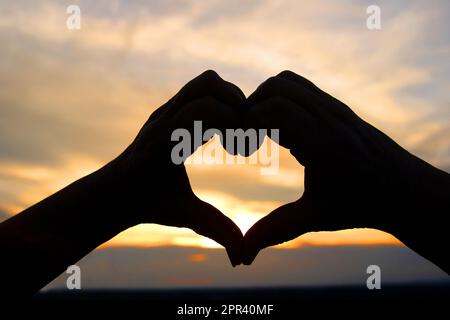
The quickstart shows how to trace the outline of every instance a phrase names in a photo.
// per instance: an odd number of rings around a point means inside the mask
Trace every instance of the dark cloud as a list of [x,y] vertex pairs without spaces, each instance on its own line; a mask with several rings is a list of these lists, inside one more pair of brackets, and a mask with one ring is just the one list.
[[[373,264],[380,266],[384,284],[404,282],[449,281],[448,276],[435,266],[406,247],[398,246],[330,246],[328,247],[308,247],[292,250],[268,249],[262,251],[250,268],[231,268],[224,250],[177,247],[139,248],[107,248],[94,251],[78,263],[82,271],[82,285],[83,289],[94,288],[126,288],[130,289],[145,288],[190,287],[204,286],[211,287],[291,286],[331,285],[365,285],[367,277],[366,267]],[[67,274],[64,273],[46,288],[65,288]],[[192,261],[189,256],[202,254],[206,258],[200,263]]]

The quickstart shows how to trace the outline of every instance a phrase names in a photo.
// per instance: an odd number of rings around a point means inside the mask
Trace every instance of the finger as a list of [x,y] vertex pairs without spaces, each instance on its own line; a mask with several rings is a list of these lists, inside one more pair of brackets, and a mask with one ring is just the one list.
[[291,81],[276,76],[268,79],[257,88],[248,98],[246,104],[251,107],[259,102],[275,97],[282,97],[290,100],[296,103],[300,107],[306,110],[313,116],[320,117],[324,114],[319,104],[319,101],[313,92]]
[[282,96],[292,100],[301,107],[309,111],[312,115],[333,125],[337,122],[343,122],[354,128],[359,128],[360,119],[350,108],[340,101],[320,89],[308,80],[290,71],[284,71],[278,75],[270,78],[260,85],[257,89],[247,100],[247,104],[252,104],[272,96]]
[[197,198],[196,197],[193,204],[186,208],[188,218],[188,227],[197,233],[208,238],[212,239],[225,247],[231,263],[233,267],[242,263],[242,246],[243,234],[237,225],[230,219],[213,206]]
[[355,137],[358,136],[367,143],[372,144],[373,140],[378,134],[373,134],[373,129],[350,108],[344,103],[322,90],[313,83],[307,79],[290,71],[282,71],[277,77],[292,81],[312,92],[316,96],[318,101],[320,101],[321,109],[322,110],[330,115],[329,119],[333,119],[333,126],[338,127],[347,132],[351,131],[351,135]]
[[306,89],[311,91],[316,95],[318,99],[322,101],[322,105],[331,113],[335,116],[341,119],[346,121],[353,122],[358,116],[346,105],[326,92],[322,90],[309,80],[291,71],[286,70],[277,75],[277,77],[292,81],[302,86]]
[[309,230],[308,226],[310,213],[305,201],[301,199],[295,202],[284,205],[276,209],[269,214],[258,221],[248,230],[244,237],[244,241],[242,261],[245,265],[249,265],[253,262],[259,251],[267,247],[283,243],[292,240],[305,233]]
[[219,136],[222,142],[225,135],[226,129],[236,127],[238,124],[238,120],[235,113],[231,107],[211,96],[205,96],[189,103],[170,120],[170,128],[174,131],[178,129],[186,130],[191,139],[191,153],[186,155],[187,157],[203,144],[207,142],[215,134]]
[[307,79],[291,71],[287,70],[280,72],[277,76],[277,77],[292,81],[302,85],[307,88],[314,91],[321,91],[314,83]]
[[278,143],[282,146],[291,150],[291,152],[301,164],[305,165],[314,158],[317,157],[322,147],[321,142],[321,135],[324,133],[320,130],[318,120],[307,111],[288,99],[280,96],[274,96],[259,102],[250,109],[246,116],[245,120],[248,127],[259,129],[266,129],[270,137],[273,138],[271,133],[273,129],[279,129]]
[[[174,112],[185,108],[179,105],[196,100],[203,96],[209,96],[229,106],[234,114],[233,116],[235,121],[232,123],[228,122],[226,127],[222,127],[224,133],[226,129],[235,129],[242,128],[243,124],[241,120],[246,109],[243,106],[246,98],[243,92],[235,85],[222,79],[215,71],[208,70],[190,82],[184,87],[180,91],[174,99],[174,107],[167,111],[170,117]],[[237,147],[237,141],[233,141],[233,144],[227,143],[226,135],[222,133],[221,138],[221,143],[228,153],[234,155],[241,154],[246,155],[249,153],[245,151],[240,151]]]
[[179,110],[182,106],[203,96],[211,96],[222,102],[231,106],[236,106],[241,104],[245,100],[245,96],[239,88],[233,84],[222,79],[215,71],[207,70],[186,84],[176,95],[173,100],[171,113],[173,111]]
[[240,105],[245,101],[245,96],[241,89],[232,83],[224,80],[214,71],[210,70],[207,70],[184,85],[180,91],[166,103],[152,113],[146,123],[147,124],[160,120],[162,118],[168,118],[172,117],[186,105],[193,101],[205,96],[211,96],[224,103],[227,104],[236,112],[240,109]]
[[[231,107],[211,96],[204,96],[190,102],[171,118],[156,121],[149,125],[143,127],[138,137],[150,136],[166,149],[173,151],[174,146],[179,144],[180,150],[184,154],[176,154],[182,157],[183,161],[192,154],[195,150],[208,141],[216,134],[221,137],[227,128],[236,126],[237,122],[236,116]],[[184,144],[188,144],[186,148]]]

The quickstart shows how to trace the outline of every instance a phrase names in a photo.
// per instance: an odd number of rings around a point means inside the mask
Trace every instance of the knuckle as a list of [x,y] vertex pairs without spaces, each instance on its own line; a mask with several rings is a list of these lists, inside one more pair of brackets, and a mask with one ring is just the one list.
[[275,92],[280,83],[280,79],[275,76],[272,76],[265,81],[258,87],[257,91],[266,94],[271,92]]
[[221,78],[216,71],[212,70],[205,70],[199,77],[200,79],[206,82],[212,83],[216,83],[222,80]]
[[276,76],[281,77],[287,77],[287,78],[299,76],[293,72],[289,70],[285,70],[281,72]]
[[263,86],[270,87],[277,86],[280,82],[279,78],[277,76],[273,76],[269,78],[263,83]]

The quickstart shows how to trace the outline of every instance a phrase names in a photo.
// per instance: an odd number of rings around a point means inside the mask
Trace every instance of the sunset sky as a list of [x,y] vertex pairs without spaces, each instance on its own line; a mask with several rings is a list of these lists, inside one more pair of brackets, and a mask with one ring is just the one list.
[[[311,80],[324,90],[345,102],[362,117],[386,133],[410,151],[441,169],[450,171],[450,1],[376,1],[381,8],[382,28],[375,31],[366,29],[366,8],[375,1],[279,1],[275,0],[141,1],[40,1],[2,0],[0,8],[0,221],[16,213],[105,164],[119,154],[132,140],[151,112],[168,100],[188,81],[207,69],[214,69],[225,79],[235,83],[248,95],[265,79],[287,68]],[[278,176],[261,176],[258,165],[187,166],[194,193],[226,213],[245,231],[262,216],[282,204],[297,199],[303,192],[303,169],[286,150],[282,150]],[[125,231],[104,246],[149,246],[172,245],[215,247],[215,243],[188,230],[151,225],[141,225]],[[287,249],[306,245],[365,244],[399,244],[395,238],[381,231],[360,229],[328,233],[307,234],[283,246]],[[72,3],[81,7],[82,21],[81,30],[68,30],[66,9]]]

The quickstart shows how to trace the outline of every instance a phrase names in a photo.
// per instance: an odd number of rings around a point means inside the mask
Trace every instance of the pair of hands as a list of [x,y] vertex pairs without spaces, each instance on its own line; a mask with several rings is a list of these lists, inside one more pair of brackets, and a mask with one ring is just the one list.
[[[266,247],[287,241],[311,231],[328,231],[358,227],[375,228],[391,233],[415,251],[430,260],[449,273],[450,263],[448,256],[448,209],[450,205],[450,175],[413,156],[382,133],[362,120],[345,105],[322,91],[307,80],[291,72],[285,71],[261,84],[247,99],[238,87],[221,79],[215,72],[207,71],[187,84],[169,101],[153,113],[130,146],[118,157],[95,172],[76,181],[0,224],[0,250],[6,263],[0,264],[0,272],[3,276],[2,291],[13,297],[29,297],[87,254],[125,229],[141,223],[154,223],[171,226],[190,228],[199,234],[214,239],[225,247],[233,265],[251,264],[260,250]],[[194,120],[201,120],[203,129],[215,128],[221,130],[232,128],[279,129],[279,143],[288,149],[305,169],[304,193],[298,201],[281,206],[260,220],[243,236],[239,228],[217,209],[196,197],[191,188],[184,165],[175,165],[171,158],[172,147],[171,134],[175,129],[184,128],[193,131]],[[256,150],[246,150],[245,156]]]
[[[225,247],[233,266],[243,263],[250,265],[261,249],[293,239],[307,232],[316,231],[329,231],[359,227],[375,228],[395,233],[398,226],[405,222],[403,215],[393,211],[405,209],[405,204],[417,185],[416,179],[410,173],[423,171],[424,163],[410,154],[381,132],[358,117],[349,107],[321,90],[308,80],[290,71],[285,71],[265,81],[247,98],[237,86],[223,80],[213,71],[207,71],[188,83],[171,99],[152,114],[130,146],[117,158],[108,165],[114,176],[115,186],[111,193],[116,204],[118,219],[126,227],[142,223],[150,223],[189,228],[199,234],[213,239]],[[192,132],[194,120],[201,120],[204,129],[246,128],[265,129],[280,128],[280,145],[288,149],[301,165],[305,167],[304,195],[298,200],[279,207],[259,221],[243,236],[239,228],[227,217],[211,205],[199,199],[192,191],[184,165],[174,165],[170,157],[172,146],[170,137],[174,129],[185,128]]]

